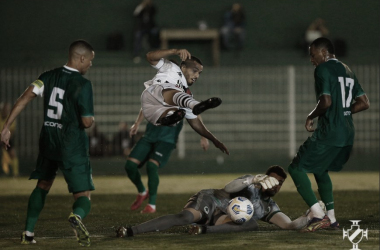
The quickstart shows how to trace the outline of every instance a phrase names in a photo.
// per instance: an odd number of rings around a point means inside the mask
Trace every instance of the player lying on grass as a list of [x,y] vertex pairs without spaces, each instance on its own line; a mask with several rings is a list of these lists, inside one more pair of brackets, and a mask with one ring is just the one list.
[[[117,231],[117,237],[129,237],[137,234],[149,232],[166,230],[174,226],[182,226],[194,223],[198,223],[190,228],[189,234],[219,233],[249,231],[258,230],[257,220],[262,220],[274,224],[283,229],[300,229],[307,225],[309,219],[309,215],[304,215],[293,221],[281,211],[277,204],[273,201],[271,197],[278,193],[287,175],[282,167],[275,165],[268,168],[265,175],[246,175],[238,178],[230,182],[222,189],[208,189],[202,190],[191,197],[188,202],[180,213],[160,217],[138,225],[130,227],[119,227]],[[227,214],[228,203],[233,197],[242,196],[247,198],[253,203],[254,212],[252,219],[242,224],[234,224]]]

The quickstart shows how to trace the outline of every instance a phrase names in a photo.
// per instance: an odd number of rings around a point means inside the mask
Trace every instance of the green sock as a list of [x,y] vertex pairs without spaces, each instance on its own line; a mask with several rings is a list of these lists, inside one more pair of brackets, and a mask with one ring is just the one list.
[[145,191],[145,188],[142,182],[140,173],[138,169],[138,164],[135,163],[129,160],[128,159],[125,165],[125,169],[129,178],[136,187],[139,193],[141,193]]
[[314,174],[318,187],[318,191],[320,195],[321,199],[325,204],[326,205],[326,209],[329,210],[334,209],[333,189],[331,180],[329,175],[327,171],[319,175]]
[[82,220],[88,215],[91,209],[91,202],[87,196],[82,196],[78,198],[77,199],[72,206],[73,212],[74,214],[80,216]]
[[46,197],[48,193],[49,192],[38,187],[36,187],[31,194],[29,198],[26,222],[25,231],[34,232],[34,228],[40,214],[44,206]]
[[307,204],[310,207],[316,203],[318,202],[317,198],[312,189],[310,180],[305,172],[299,169],[292,165],[288,166],[288,171],[291,176],[296,187],[298,192]]
[[148,183],[149,193],[149,204],[155,205],[156,204],[157,192],[159,183],[158,166],[152,162],[148,161],[147,166]]

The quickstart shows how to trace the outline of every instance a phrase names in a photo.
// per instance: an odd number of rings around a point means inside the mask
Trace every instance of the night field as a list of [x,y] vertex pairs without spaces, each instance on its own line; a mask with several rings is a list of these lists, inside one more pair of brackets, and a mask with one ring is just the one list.
[[[187,235],[187,227],[176,227],[164,232],[157,232],[138,235],[132,238],[122,239],[115,237],[114,228],[121,225],[133,225],[165,214],[179,212],[193,193],[204,188],[221,188],[228,182],[240,174],[224,174],[222,175],[203,175],[161,176],[157,206],[158,210],[156,214],[148,215],[142,215],[138,212],[132,212],[128,209],[135,197],[135,191],[125,176],[104,177],[94,176],[94,182],[97,189],[92,196],[92,209],[90,214],[84,221],[91,235],[91,249],[249,249],[352,249],[352,244],[347,238],[343,239],[343,232],[326,230],[303,234],[296,231],[288,231],[280,230],[275,226],[259,222],[259,231],[240,233],[216,234],[208,234],[197,236]],[[0,249],[65,249],[80,248],[76,241],[72,230],[67,221],[73,201],[72,196],[67,193],[65,184],[62,178],[58,177],[49,195],[35,230],[37,244],[28,246],[20,244],[19,236],[23,230],[28,197],[36,182],[23,177],[18,179],[6,178],[1,178],[0,185]],[[359,245],[359,249],[379,249],[379,176],[378,172],[357,173],[344,172],[332,175],[334,185],[335,207],[337,218],[343,228],[348,229],[352,226],[350,220],[361,220],[359,224],[361,229],[368,229],[368,240],[363,238]],[[307,207],[296,192],[292,180],[288,179],[285,183],[282,190],[275,198],[281,209],[285,213],[293,220],[306,211]]]

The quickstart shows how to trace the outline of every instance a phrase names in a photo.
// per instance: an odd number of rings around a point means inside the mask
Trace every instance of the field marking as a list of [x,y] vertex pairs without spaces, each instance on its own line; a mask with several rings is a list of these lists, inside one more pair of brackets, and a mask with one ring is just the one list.
[[[193,193],[197,192],[202,189],[217,188],[223,188],[227,183],[244,174],[208,174],[206,175],[201,174],[197,175],[164,175],[160,176],[160,183],[158,191],[160,193],[174,194]],[[340,172],[338,173],[329,173],[333,183],[333,191],[348,190],[379,190],[379,172]],[[122,176],[94,176],[93,179],[96,189],[93,194],[136,194],[137,190],[126,175]],[[1,196],[25,195],[29,195],[35,187],[37,180],[30,180],[26,177],[19,177],[17,178],[2,178],[0,182],[0,192]],[[58,175],[49,195],[68,195],[67,186],[62,175]],[[283,185],[280,191],[295,192],[297,191],[289,174],[287,179]],[[318,189],[313,176],[309,175],[312,185],[313,191]],[[147,183],[147,176],[143,174],[142,179],[143,183]]]

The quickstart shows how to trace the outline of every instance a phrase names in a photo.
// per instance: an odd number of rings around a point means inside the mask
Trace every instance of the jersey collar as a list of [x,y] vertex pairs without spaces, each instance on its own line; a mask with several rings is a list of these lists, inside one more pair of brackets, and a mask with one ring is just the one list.
[[66,65],[63,66],[63,67],[71,71],[80,72],[78,70],[70,67]]

